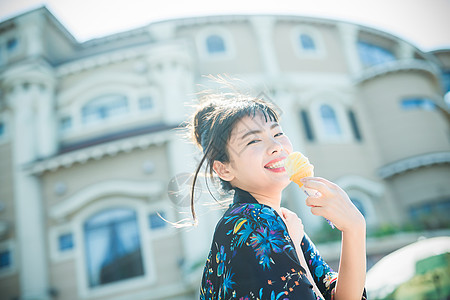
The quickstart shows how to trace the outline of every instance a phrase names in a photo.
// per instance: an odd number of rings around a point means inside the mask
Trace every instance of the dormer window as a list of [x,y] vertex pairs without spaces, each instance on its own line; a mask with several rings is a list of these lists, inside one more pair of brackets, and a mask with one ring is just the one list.
[[296,26],[292,30],[291,39],[293,43],[296,53],[301,59],[322,58],[326,55],[326,50],[324,45],[324,41],[320,31],[316,28],[311,26],[303,25]]
[[314,51],[316,50],[316,46],[314,41],[312,37],[310,35],[306,34],[302,33],[304,34],[300,34],[299,40],[300,38],[300,44],[303,50],[308,51]]
[[386,48],[373,44],[363,41],[358,41],[358,50],[361,61],[363,65],[367,67],[376,65],[396,60],[396,58],[392,51]]
[[206,39],[206,44],[207,50],[209,54],[216,54],[225,53],[226,51],[226,47],[224,39],[220,36],[216,34],[212,34],[214,35],[209,35]]
[[92,123],[99,121],[114,118],[126,114],[129,110],[127,98],[122,95],[106,95],[94,99],[88,102],[82,109],[82,115],[83,123],[87,124]]
[[225,28],[217,26],[218,27],[208,27],[199,32],[197,39],[197,44],[200,58],[212,61],[219,60],[230,59],[234,57],[235,53],[235,49],[233,43],[233,35]]

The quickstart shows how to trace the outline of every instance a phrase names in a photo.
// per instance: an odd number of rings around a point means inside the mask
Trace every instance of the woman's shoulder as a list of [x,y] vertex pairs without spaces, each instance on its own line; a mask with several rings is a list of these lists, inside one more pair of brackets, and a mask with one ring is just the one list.
[[225,227],[239,227],[248,222],[255,223],[255,222],[262,226],[266,225],[271,227],[276,225],[278,223],[282,223],[281,219],[275,211],[275,210],[268,206],[263,204],[255,203],[235,203],[229,207],[219,222],[218,226]]
[[272,232],[279,232],[283,235],[288,233],[282,220],[274,210],[268,206],[257,203],[236,203],[231,205],[219,221],[216,227],[214,236],[215,240],[219,239],[221,240],[225,238],[232,238],[235,236],[239,236],[240,244],[242,243],[255,232],[269,231]]

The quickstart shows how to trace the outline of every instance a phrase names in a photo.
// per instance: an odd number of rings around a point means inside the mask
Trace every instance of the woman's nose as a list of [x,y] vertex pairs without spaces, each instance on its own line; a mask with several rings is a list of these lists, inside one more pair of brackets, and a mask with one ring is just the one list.
[[270,144],[268,148],[268,153],[271,154],[281,152],[281,151],[283,148],[282,144],[278,141],[276,139],[272,138],[271,140],[270,138]]

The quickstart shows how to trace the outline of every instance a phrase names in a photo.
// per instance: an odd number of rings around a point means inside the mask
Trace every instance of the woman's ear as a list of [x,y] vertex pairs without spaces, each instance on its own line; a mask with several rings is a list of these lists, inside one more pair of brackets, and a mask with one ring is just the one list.
[[230,171],[227,165],[219,161],[215,160],[213,164],[213,168],[216,173],[221,179],[226,181],[230,181],[235,178],[234,177],[234,176]]

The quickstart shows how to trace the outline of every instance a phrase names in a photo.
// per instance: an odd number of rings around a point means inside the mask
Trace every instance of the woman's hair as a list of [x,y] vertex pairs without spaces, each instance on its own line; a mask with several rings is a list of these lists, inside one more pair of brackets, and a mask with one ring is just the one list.
[[[194,222],[196,224],[196,217],[194,205],[194,201],[195,185],[202,167],[206,162],[205,173],[205,178],[213,179],[213,164],[215,160],[224,163],[228,163],[230,159],[228,144],[233,129],[238,121],[247,116],[252,118],[258,114],[262,114],[267,122],[268,120],[278,122],[279,116],[274,105],[268,101],[239,93],[234,92],[232,93],[207,93],[200,97],[196,111],[194,112],[188,125],[190,137],[203,153],[203,155],[195,171],[192,183],[190,198],[191,211]],[[233,188],[230,183],[219,178],[223,191],[229,191]]]

